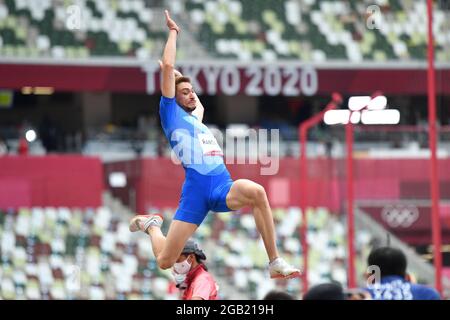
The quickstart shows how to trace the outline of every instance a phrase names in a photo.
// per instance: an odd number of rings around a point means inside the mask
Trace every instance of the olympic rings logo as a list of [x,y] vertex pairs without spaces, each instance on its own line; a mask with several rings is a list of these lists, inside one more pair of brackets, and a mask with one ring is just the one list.
[[386,222],[390,227],[395,228],[400,228],[398,227],[407,228],[409,227],[418,220],[419,216],[419,211],[417,207],[412,205],[387,205],[382,209],[381,216],[382,220]]

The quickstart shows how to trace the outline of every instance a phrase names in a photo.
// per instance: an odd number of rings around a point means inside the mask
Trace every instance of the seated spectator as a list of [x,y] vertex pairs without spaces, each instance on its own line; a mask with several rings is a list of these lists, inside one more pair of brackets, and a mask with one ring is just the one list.
[[276,290],[271,290],[264,296],[263,300],[296,300],[293,296],[285,292]]
[[357,289],[348,289],[344,291],[344,293],[346,300],[372,300],[370,293],[363,289],[359,288]]
[[303,300],[346,300],[342,286],[338,283],[332,282],[334,283],[324,283],[316,285],[310,288],[303,297]]
[[412,279],[407,273],[407,260],[405,254],[399,249],[388,247],[380,247],[375,249],[369,254],[368,261],[368,266],[378,266],[380,273],[380,281],[369,285],[366,289],[371,295],[373,300],[440,300],[439,294],[435,289],[419,284],[413,283]]

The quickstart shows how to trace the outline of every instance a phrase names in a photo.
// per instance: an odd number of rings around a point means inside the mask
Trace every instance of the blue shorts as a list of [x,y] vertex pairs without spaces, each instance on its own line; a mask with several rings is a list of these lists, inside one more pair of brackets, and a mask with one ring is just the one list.
[[233,181],[229,173],[226,169],[221,173],[217,175],[203,175],[192,169],[187,168],[185,181],[182,188],[182,191],[178,209],[173,219],[191,223],[198,225],[202,223],[209,211],[222,212],[227,212],[232,211],[226,204],[226,197],[233,183]]

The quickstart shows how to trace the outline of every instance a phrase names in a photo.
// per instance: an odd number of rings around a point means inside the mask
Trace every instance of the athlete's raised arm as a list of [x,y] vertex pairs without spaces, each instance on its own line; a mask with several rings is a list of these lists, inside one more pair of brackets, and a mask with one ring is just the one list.
[[162,95],[166,97],[171,98],[175,97],[175,80],[174,69],[176,54],[176,39],[180,29],[174,21],[170,17],[169,13],[166,9],[165,11],[167,26],[169,30],[169,34],[164,50],[162,60],[162,86],[161,84]]
[[[192,111],[192,113],[201,123],[204,115],[204,107],[198,97],[196,93],[194,91],[195,98],[197,103],[194,111]],[[183,75],[181,72],[176,69],[173,69],[174,76],[175,78],[182,77]],[[163,70],[163,62],[160,60],[158,60],[161,70]]]

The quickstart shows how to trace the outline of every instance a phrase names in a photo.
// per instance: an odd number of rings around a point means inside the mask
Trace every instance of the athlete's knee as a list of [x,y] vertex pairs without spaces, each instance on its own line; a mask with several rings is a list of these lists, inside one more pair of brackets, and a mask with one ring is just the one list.
[[174,259],[170,257],[161,255],[157,258],[157,263],[159,267],[160,268],[164,270],[168,269],[172,267],[176,261],[176,258]]
[[264,187],[256,183],[252,186],[252,197],[254,204],[258,204],[266,201],[267,199],[266,191],[265,191]]

